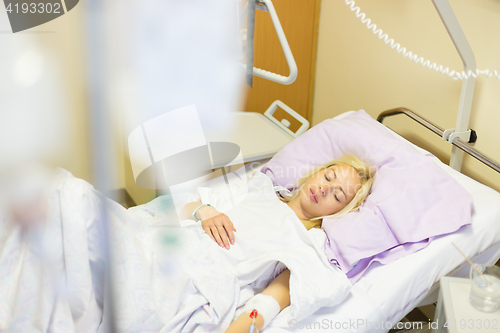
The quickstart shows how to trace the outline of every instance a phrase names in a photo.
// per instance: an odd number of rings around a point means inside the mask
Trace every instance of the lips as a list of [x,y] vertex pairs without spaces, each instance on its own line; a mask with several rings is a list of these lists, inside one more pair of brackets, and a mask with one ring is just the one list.
[[313,191],[312,190],[311,188],[309,192],[310,198],[313,202],[318,203],[317,198],[315,196]]

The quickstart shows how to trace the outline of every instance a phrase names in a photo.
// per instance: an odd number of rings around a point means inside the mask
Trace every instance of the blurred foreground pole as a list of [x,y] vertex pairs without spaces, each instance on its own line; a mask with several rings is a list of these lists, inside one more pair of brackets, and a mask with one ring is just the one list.
[[99,221],[104,224],[102,229],[105,234],[102,238],[106,240],[102,246],[104,250],[103,256],[106,262],[105,267],[105,296],[103,308],[103,324],[107,332],[116,333],[115,316],[115,307],[113,287],[113,263],[111,249],[106,201],[103,194],[110,190],[110,181],[111,177],[109,156],[111,156],[111,129],[110,116],[106,106],[106,95],[105,90],[106,86],[104,40],[103,3],[99,0],[90,0],[85,2],[86,6],[85,25],[86,39],[89,103],[92,154],[93,158],[93,183],[96,189],[100,191],[101,200]]

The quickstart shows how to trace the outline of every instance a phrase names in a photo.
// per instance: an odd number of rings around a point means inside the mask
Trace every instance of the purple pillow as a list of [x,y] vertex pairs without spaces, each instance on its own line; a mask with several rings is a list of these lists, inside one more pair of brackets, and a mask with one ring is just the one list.
[[[352,270],[357,262],[364,259],[363,263],[377,261],[377,255],[384,259],[378,262],[387,263],[397,258],[425,247],[433,236],[454,232],[462,226],[471,223],[473,199],[465,189],[434,162],[431,154],[422,154],[412,145],[395,137],[386,127],[372,118],[362,109],[340,119],[328,119],[315,126],[282,148],[266,165],[261,171],[270,177],[275,185],[279,185],[292,189],[296,182],[308,169],[348,154],[354,154],[377,170],[371,192],[361,208],[338,219],[323,219],[323,228],[329,238],[324,250],[330,261],[336,264],[346,273]],[[400,244],[406,244],[402,250],[394,250]]]

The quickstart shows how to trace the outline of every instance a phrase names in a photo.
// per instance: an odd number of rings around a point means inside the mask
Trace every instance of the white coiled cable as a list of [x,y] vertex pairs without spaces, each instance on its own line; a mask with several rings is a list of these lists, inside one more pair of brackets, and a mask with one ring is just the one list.
[[422,57],[417,55],[403,47],[398,43],[397,43],[380,29],[377,29],[376,24],[371,23],[371,19],[367,18],[365,13],[361,13],[360,8],[355,6],[355,2],[352,0],[345,0],[345,4],[349,6],[351,11],[355,12],[355,16],[360,19],[363,24],[376,35],[379,39],[383,40],[385,44],[388,44],[393,50],[395,48],[398,53],[402,53],[404,57],[408,58],[414,62],[440,73],[446,75],[454,80],[461,80],[469,78],[471,76],[476,77],[479,75],[484,75],[490,78],[494,75],[498,79],[500,79],[500,73],[496,70],[491,70],[487,69],[483,70],[476,69],[475,71],[470,70],[466,72],[464,71],[458,72],[442,65],[438,65],[434,62],[427,60]]

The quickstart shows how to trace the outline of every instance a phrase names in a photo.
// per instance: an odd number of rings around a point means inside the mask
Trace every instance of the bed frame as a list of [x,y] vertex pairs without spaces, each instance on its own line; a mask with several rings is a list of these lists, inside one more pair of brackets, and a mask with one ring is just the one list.
[[[439,136],[443,138],[446,131],[437,125],[431,122],[408,108],[401,107],[381,112],[377,118],[380,123],[387,117],[403,114],[414,120]],[[476,141],[477,136],[474,130],[471,130],[471,134],[468,143],[464,141],[460,138],[456,137],[450,143],[478,160],[499,173],[500,173],[500,163],[487,156],[468,144]]]
[[[464,152],[468,154],[499,173],[500,173],[500,163],[487,156],[468,144],[476,141],[477,136],[474,130],[471,130],[470,134],[470,138],[468,142],[463,141],[460,137],[455,137],[450,143]],[[410,118],[444,139],[444,135],[445,131],[439,126],[426,119],[408,108],[401,107],[399,108],[391,109],[380,113],[376,120],[382,123],[385,118],[397,115],[404,114]],[[439,283],[436,283],[429,291],[426,296],[416,307],[428,305],[436,302],[439,292]],[[452,275],[457,273],[462,267],[458,267],[450,273]],[[450,167],[452,162],[450,160]]]

